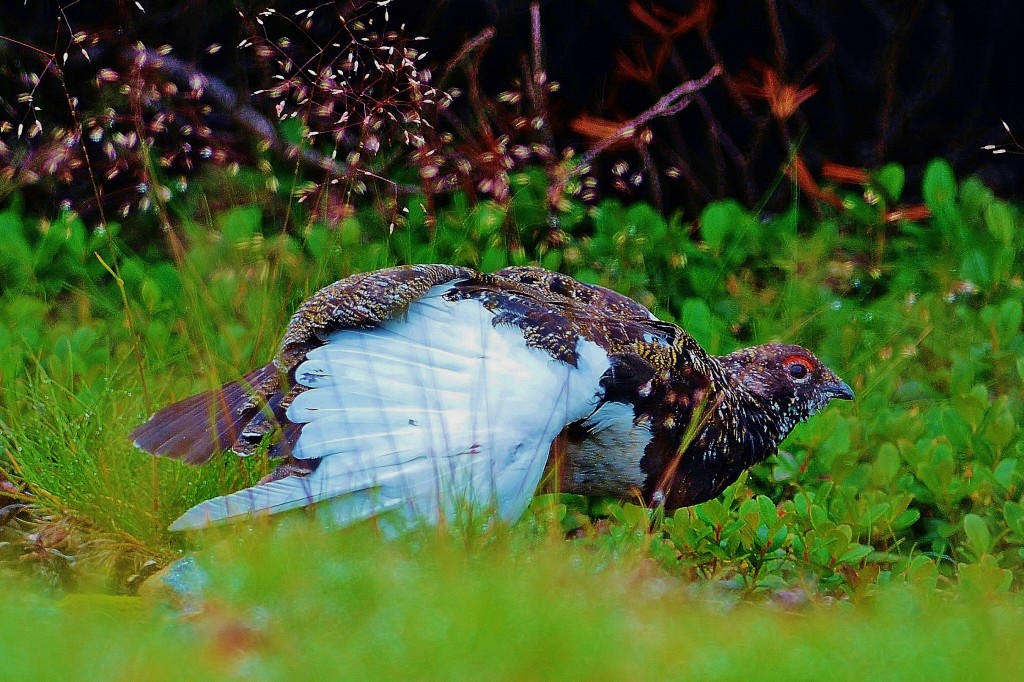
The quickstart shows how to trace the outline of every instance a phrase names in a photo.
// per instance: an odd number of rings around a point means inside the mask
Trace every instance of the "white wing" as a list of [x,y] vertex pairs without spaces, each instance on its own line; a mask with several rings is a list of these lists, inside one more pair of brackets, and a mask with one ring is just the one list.
[[287,419],[304,425],[293,451],[296,458],[324,458],[315,472],[305,477],[289,477],[205,502],[186,513],[171,528],[201,527],[217,520],[260,511],[273,513],[317,502],[337,523],[346,524],[400,508],[408,520],[434,522],[466,506],[495,509],[505,520],[514,520],[524,511],[541,477],[552,440],[567,423],[591,415],[601,398],[600,379],[609,366],[606,353],[590,341],[579,340],[577,367],[553,359],[547,352],[527,346],[519,328],[492,324],[493,314],[475,300],[447,301],[441,295],[452,285],[441,285],[411,304],[405,315],[372,329],[335,331],[296,368],[296,380],[308,388],[288,407]]

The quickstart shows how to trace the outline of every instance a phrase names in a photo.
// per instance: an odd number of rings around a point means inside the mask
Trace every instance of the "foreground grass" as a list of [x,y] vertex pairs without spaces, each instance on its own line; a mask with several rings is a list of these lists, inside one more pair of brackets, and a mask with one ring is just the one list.
[[529,527],[464,535],[422,535],[403,542],[385,542],[369,531],[327,532],[300,518],[278,527],[235,532],[214,543],[200,557],[210,577],[201,609],[185,615],[129,597],[74,596],[57,601],[14,591],[0,611],[0,653],[9,679],[222,679],[228,676],[262,679],[384,678],[389,679],[689,679],[823,679],[1013,679],[1024,669],[1024,605],[1018,597],[940,596],[905,585],[893,586],[858,604],[806,595],[813,602],[802,606],[792,599],[749,602],[721,588],[672,578],[638,554],[615,554],[569,545],[557,538],[532,536]]

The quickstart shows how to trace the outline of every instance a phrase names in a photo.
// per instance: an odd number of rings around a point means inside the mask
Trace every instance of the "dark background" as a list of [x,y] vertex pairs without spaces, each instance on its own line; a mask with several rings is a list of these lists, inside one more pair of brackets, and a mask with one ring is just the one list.
[[[960,174],[978,173],[998,194],[1020,195],[1022,188],[1020,158],[980,150],[981,145],[1010,141],[1000,121],[1024,132],[1024,63],[1019,46],[1024,37],[1024,5],[1016,0],[811,2],[799,0],[724,0],[708,6],[707,31],[690,30],[672,40],[670,55],[647,83],[626,79],[617,67],[623,55],[654,54],[659,42],[626,3],[591,0],[548,0],[541,3],[545,63],[550,79],[560,83],[547,112],[556,148],[584,149],[593,142],[573,131],[572,122],[583,113],[619,122],[640,113],[687,76],[700,76],[717,61],[736,82],[757,80],[761,62],[797,85],[819,88],[787,122],[773,121],[765,102],[750,97],[742,106],[719,79],[703,92],[701,102],[671,119],[653,123],[652,157],[660,172],[685,160],[695,181],[666,180],[663,204],[695,210],[714,197],[735,196],[749,205],[785,198],[779,170],[794,145],[815,174],[824,161],[871,168],[892,160],[906,165],[910,192],[915,188],[926,161],[937,156],[949,159]],[[148,46],[171,45],[175,55],[224,80],[244,96],[267,83],[270,74],[250,53],[234,47],[261,28],[252,22],[258,3],[142,1],[144,13],[133,2],[90,0],[62,4],[31,0],[0,5],[0,53],[0,105],[7,120],[17,120],[21,72],[40,69],[42,58],[26,45],[61,54],[74,31],[99,36],[86,62],[71,47],[65,68],[70,80],[91,78],[100,67],[118,68],[125,47],[141,42]],[[486,50],[478,52],[481,88],[492,97],[521,79],[531,43],[529,3],[524,0],[414,2],[395,0],[387,7],[390,25],[406,24],[411,32],[427,36],[428,64],[440,71],[468,40],[490,25],[496,31]],[[41,118],[67,124],[66,97],[55,85],[43,83],[36,94]],[[683,0],[633,3],[646,12],[660,11],[686,16],[703,5]],[[337,3],[337,14],[351,16],[372,11],[374,3]],[[316,38],[337,30],[323,11],[307,33]],[[272,4],[286,17],[309,5],[289,0]],[[207,114],[212,127],[230,129],[231,121],[215,109]],[[224,48],[211,56],[205,49],[216,41]],[[628,189],[642,199],[649,185]],[[732,158],[723,145],[723,136],[735,148]],[[272,117],[270,103],[253,101]],[[628,148],[618,155],[635,163]]]

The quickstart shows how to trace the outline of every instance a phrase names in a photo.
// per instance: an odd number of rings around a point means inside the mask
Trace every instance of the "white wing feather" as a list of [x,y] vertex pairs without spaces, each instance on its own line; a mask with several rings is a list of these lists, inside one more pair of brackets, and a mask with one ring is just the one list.
[[307,388],[287,409],[288,420],[305,425],[292,451],[296,458],[323,458],[317,470],[305,477],[292,476],[202,503],[174,522],[173,529],[200,527],[216,521],[257,512],[273,513],[315,503],[337,523],[347,524],[399,508],[409,522],[430,521],[457,513],[463,504],[496,509],[503,518],[513,521],[523,512],[539,482],[552,440],[567,423],[590,415],[601,399],[600,378],[609,366],[606,353],[590,341],[579,340],[577,367],[558,361],[542,350],[528,347],[518,328],[492,324],[493,314],[475,300],[447,301],[441,295],[452,285],[441,285],[410,305],[405,315],[373,329],[336,331],[323,337],[324,345],[310,352],[296,370],[296,380]]

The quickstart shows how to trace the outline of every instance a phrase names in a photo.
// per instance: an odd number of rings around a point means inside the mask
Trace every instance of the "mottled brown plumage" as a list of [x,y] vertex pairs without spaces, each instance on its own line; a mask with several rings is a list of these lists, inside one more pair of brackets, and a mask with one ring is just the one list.
[[317,292],[301,305],[288,326],[276,360],[238,381],[163,409],[133,434],[140,449],[198,464],[228,447],[245,456],[265,440],[271,440],[270,455],[286,457],[282,467],[270,478],[301,477],[315,470],[320,460],[289,457],[304,425],[289,422],[286,409],[307,387],[296,380],[296,368],[335,331],[372,329],[389,320],[400,320],[409,306],[437,286],[444,302],[476,301],[492,315],[491,325],[518,330],[527,347],[543,350],[554,361],[576,367],[582,343],[594,343],[607,357],[607,369],[594,389],[599,400],[592,414],[567,425],[552,449],[551,465],[563,490],[588,494],[611,494],[676,508],[713,498],[745,468],[771,454],[793,427],[835,398],[852,399],[850,388],[806,350],[798,346],[772,344],[746,349],[724,356],[710,356],[680,327],[657,320],[645,307],[615,292],[535,267],[512,267],[488,275],[448,265],[416,265],[351,276]]

